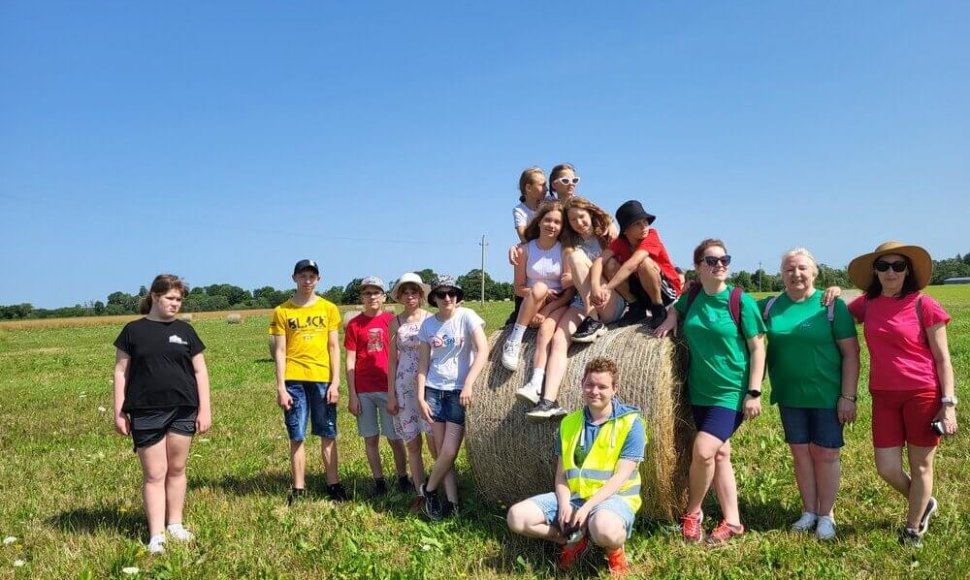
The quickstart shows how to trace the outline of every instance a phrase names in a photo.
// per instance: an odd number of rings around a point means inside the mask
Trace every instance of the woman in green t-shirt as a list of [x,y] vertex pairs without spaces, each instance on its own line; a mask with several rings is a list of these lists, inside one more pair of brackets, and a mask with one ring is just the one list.
[[843,424],[855,421],[857,387],[859,372],[859,349],[854,321],[842,299],[829,300],[813,286],[819,270],[813,255],[803,247],[786,252],[781,261],[781,275],[785,288],[785,293],[759,301],[759,309],[765,322],[768,338],[767,367],[771,383],[771,402],[779,405],[783,428],[794,459],[795,477],[803,504],[802,515],[792,526],[792,531],[807,532],[814,529],[819,539],[832,540],[836,534],[833,509],[840,478],[840,448],[844,445]]

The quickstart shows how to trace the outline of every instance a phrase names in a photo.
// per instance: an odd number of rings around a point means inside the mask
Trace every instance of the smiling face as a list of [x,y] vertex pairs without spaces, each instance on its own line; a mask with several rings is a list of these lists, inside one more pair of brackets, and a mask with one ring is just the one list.
[[152,310],[155,317],[164,320],[173,319],[178,313],[182,305],[183,299],[182,291],[174,288],[166,292],[152,295]]
[[707,282],[725,281],[728,277],[730,258],[727,254],[724,247],[717,245],[712,245],[704,249],[701,260],[694,266],[702,283]]
[[574,231],[585,239],[589,237],[593,232],[592,225],[592,219],[589,213],[586,209],[573,207],[568,210],[568,217],[570,226]]
[[812,259],[803,254],[795,254],[786,257],[782,263],[782,278],[786,291],[790,294],[802,295],[814,288],[814,283],[818,272],[817,267]]
[[[903,256],[896,254],[885,254],[877,258],[874,262],[874,272],[878,279],[882,287],[883,294],[889,296],[894,296],[900,294],[905,280],[910,273],[910,269],[906,260]],[[895,270],[899,268],[904,268],[899,273]],[[885,271],[879,270],[885,266]]]
[[582,391],[585,404],[594,412],[604,410],[611,402],[617,391],[613,374],[607,371],[599,372],[594,371],[587,374],[584,378],[582,384]]
[[562,212],[559,210],[554,210],[546,213],[542,218],[540,222],[540,233],[542,238],[554,240],[558,238],[562,230]]
[[454,288],[448,287],[441,287],[431,293],[432,299],[438,307],[440,313],[447,316],[451,315],[456,310],[458,303],[458,293]]

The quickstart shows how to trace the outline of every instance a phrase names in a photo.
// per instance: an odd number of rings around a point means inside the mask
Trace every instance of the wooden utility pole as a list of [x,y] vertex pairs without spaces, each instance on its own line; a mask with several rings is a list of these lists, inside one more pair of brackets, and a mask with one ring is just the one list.
[[485,303],[485,260],[487,243],[485,234],[483,234],[480,244],[481,248],[481,265],[480,288],[481,293],[480,296],[482,308],[484,309]]

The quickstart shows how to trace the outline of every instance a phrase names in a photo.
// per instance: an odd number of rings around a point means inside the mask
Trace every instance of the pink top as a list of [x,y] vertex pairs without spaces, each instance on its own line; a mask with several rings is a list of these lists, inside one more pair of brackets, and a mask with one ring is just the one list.
[[935,360],[926,339],[925,330],[920,328],[916,307],[917,298],[921,296],[923,327],[929,328],[940,323],[947,324],[952,319],[934,298],[915,292],[901,299],[881,296],[868,301],[864,295],[854,300],[847,308],[857,321],[863,323],[864,334],[870,357],[869,391],[939,390],[939,378]]

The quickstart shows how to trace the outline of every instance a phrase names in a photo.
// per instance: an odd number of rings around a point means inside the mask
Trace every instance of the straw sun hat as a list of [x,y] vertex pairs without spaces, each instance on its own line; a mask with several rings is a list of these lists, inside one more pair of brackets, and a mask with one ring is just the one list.
[[872,252],[857,257],[850,262],[848,268],[848,277],[857,288],[866,290],[871,286],[874,275],[874,263],[879,257],[889,254],[894,254],[906,257],[911,265],[911,273],[915,279],[918,289],[924,289],[930,281],[933,266],[931,256],[924,248],[913,245],[906,245],[897,241],[888,241],[881,244]]
[[403,284],[412,284],[417,286],[421,289],[424,299],[427,300],[431,290],[430,286],[423,281],[417,273],[409,272],[402,275],[396,283],[391,291],[391,297],[397,302],[401,301],[400,296]]

